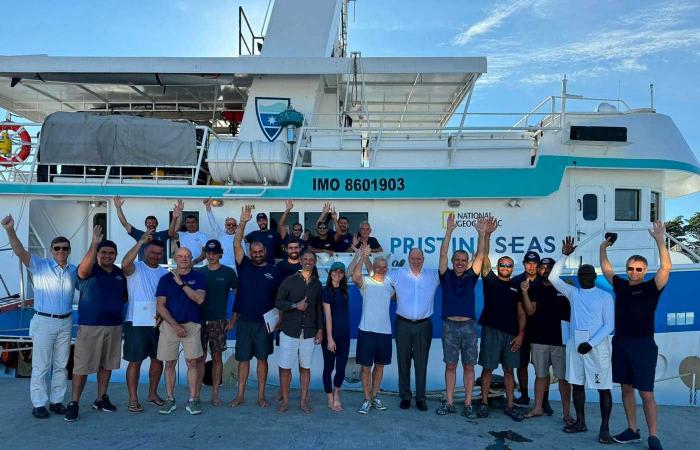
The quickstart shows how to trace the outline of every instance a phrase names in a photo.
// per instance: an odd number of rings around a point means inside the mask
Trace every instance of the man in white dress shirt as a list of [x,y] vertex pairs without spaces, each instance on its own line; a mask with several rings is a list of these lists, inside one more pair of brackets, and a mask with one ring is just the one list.
[[434,296],[439,283],[438,271],[434,269],[423,269],[424,258],[423,253],[419,248],[413,248],[409,253],[409,268],[400,268],[389,274],[389,278],[396,292],[397,301],[396,320],[396,341],[398,368],[399,388],[401,400],[400,409],[409,409],[412,396],[410,386],[410,379],[411,359],[415,365],[416,389],[416,406],[421,411],[427,411],[425,396],[426,381],[428,358],[432,337],[432,317],[434,306]]

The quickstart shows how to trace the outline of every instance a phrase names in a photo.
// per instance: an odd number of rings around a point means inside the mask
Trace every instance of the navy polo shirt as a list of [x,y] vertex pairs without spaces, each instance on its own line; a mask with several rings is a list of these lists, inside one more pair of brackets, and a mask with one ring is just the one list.
[[278,233],[268,229],[267,231],[257,230],[250,233],[244,237],[248,243],[252,243],[256,241],[260,241],[266,249],[266,261],[269,263],[274,264],[275,256],[279,247],[281,246],[282,240]]
[[339,241],[335,242],[334,251],[339,252],[347,252],[351,248],[353,240],[353,235],[350,233],[345,233],[339,237]]
[[[188,297],[182,288],[175,282],[173,274],[169,272],[160,278],[156,291],[156,297],[166,296],[166,307],[175,321],[181,324],[189,322],[200,323],[200,306]],[[188,274],[179,276],[186,285],[195,290],[206,290],[206,279],[203,274],[192,269]]]
[[268,263],[263,266],[255,266],[247,256],[244,256],[240,264],[237,264],[237,269],[239,280],[239,286],[233,307],[233,311],[249,321],[264,323],[263,314],[274,308],[277,290],[282,280],[278,269],[273,265]]
[[[167,243],[169,238],[169,234],[168,230],[163,230],[153,233],[153,239],[161,241],[163,244],[165,249],[167,249]],[[131,232],[128,234],[136,241],[140,240],[145,232],[133,226],[132,225]],[[147,244],[141,246],[138,253],[138,260],[143,262],[144,258],[144,254],[146,247],[149,245]],[[160,264],[167,264],[167,251],[165,251],[161,259]]]
[[440,275],[440,282],[442,294],[442,319],[453,316],[475,318],[475,286],[479,276],[470,268],[460,276],[457,276],[453,269],[447,269],[444,274]]
[[92,326],[114,326],[123,324],[124,306],[127,300],[127,288],[126,279],[120,267],[113,266],[111,272],[105,270],[97,264],[94,264],[90,276],[85,279],[78,278],[78,289],[80,293],[78,308],[78,324]]

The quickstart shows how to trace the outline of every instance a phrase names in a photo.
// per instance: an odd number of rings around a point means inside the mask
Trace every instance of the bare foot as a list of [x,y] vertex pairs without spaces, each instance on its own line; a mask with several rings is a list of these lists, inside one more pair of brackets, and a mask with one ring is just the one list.
[[281,391],[279,391],[277,397],[277,401],[279,402],[283,401],[283,395]]
[[258,399],[257,404],[261,407],[265,408],[269,406],[269,404],[267,400],[263,397]]
[[279,413],[283,413],[287,411],[288,409],[288,402],[282,401],[279,405],[277,409],[278,414]]
[[301,402],[300,405],[300,409],[306,414],[311,414],[313,411],[308,402]]
[[337,411],[343,411],[343,406],[341,402],[340,401],[336,401],[334,404],[334,410]]
[[244,398],[240,397],[236,397],[235,399],[230,402],[230,407],[237,407],[245,403],[245,402]]
[[221,405],[221,402],[219,398],[217,397],[213,397],[211,401],[211,403],[212,405],[217,407]]

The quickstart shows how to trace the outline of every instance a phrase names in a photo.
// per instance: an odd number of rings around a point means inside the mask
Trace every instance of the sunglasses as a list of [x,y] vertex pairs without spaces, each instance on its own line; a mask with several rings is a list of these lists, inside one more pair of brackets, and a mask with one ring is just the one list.
[[322,230],[329,229],[325,226],[321,226],[317,227],[318,230]]
[[642,272],[645,270],[642,268],[636,267],[628,267],[625,269],[629,272]]
[[235,227],[238,225],[234,223],[226,223],[225,226],[230,227]]
[[506,268],[513,268],[513,264],[511,263],[499,263],[498,262],[497,267]]
[[53,246],[53,251],[57,251],[56,252],[63,250],[61,251],[70,251],[70,247],[66,246]]

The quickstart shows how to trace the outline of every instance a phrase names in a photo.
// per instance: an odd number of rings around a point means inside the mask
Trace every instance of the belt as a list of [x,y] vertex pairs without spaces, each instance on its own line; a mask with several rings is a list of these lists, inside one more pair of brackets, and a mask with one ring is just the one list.
[[406,322],[415,324],[422,323],[431,319],[430,317],[425,318],[421,319],[417,319],[415,320],[406,318],[399,315],[396,316],[398,320],[401,320]]
[[58,319],[63,319],[68,317],[71,316],[72,312],[71,312],[64,314],[51,314],[37,311],[36,314],[41,316]]

